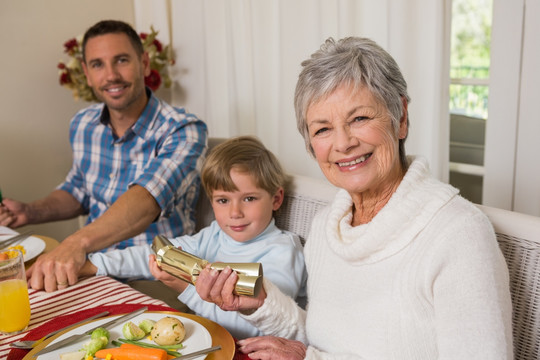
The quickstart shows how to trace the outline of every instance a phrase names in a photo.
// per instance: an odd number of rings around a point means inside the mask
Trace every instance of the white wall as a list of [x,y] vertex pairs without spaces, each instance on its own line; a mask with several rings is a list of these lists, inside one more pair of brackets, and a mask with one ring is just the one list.
[[[87,103],[74,101],[69,90],[58,85],[57,61],[68,59],[63,54],[63,45],[66,40],[80,34],[97,21],[107,18],[121,19],[130,23],[134,21],[133,0],[46,0],[1,0],[0,5],[0,42],[2,46],[2,55],[0,59],[0,71],[1,87],[0,106],[2,114],[0,118],[0,187],[4,196],[24,201],[29,201],[45,196],[63,180],[72,162],[68,138],[69,120],[78,109],[85,107]],[[38,234],[49,236],[61,240],[76,229],[78,223],[74,220],[49,224],[28,226]]]

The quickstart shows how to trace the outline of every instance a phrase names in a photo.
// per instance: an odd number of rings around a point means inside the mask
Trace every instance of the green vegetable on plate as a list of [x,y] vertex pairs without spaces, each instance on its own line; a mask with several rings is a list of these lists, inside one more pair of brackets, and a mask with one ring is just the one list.
[[143,330],[145,334],[146,335],[150,334],[151,331],[155,323],[155,321],[150,319],[144,319],[138,324],[139,328]]
[[122,332],[125,338],[129,340],[138,340],[142,339],[146,335],[144,331],[138,326],[134,323],[130,321],[123,325]]
[[106,347],[109,343],[110,335],[108,330],[100,327],[93,331],[91,335],[91,339],[88,343],[83,346],[83,348],[86,352],[86,356],[94,356],[97,351]]

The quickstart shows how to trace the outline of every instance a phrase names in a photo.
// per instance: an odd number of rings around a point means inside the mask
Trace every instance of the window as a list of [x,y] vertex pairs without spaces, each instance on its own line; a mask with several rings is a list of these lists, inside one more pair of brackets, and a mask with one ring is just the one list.
[[488,108],[490,53],[492,10],[492,0],[452,0],[451,43],[449,104],[450,114],[450,173],[449,180],[451,184],[460,189],[462,195],[475,203],[482,203],[483,166],[486,122],[488,118]]

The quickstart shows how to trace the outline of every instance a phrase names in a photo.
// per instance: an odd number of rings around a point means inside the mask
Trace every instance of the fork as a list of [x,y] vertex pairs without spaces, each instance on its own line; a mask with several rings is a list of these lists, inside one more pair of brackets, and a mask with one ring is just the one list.
[[10,346],[15,348],[22,349],[33,349],[37,345],[54,335],[58,333],[67,329],[94,319],[102,317],[107,315],[110,313],[107,311],[100,313],[83,320],[60,329],[52,332],[37,340],[33,340],[17,341],[10,344]]
[[5,240],[0,241],[0,250],[4,249],[12,245],[25,239],[30,236],[33,232],[32,230],[28,230]]

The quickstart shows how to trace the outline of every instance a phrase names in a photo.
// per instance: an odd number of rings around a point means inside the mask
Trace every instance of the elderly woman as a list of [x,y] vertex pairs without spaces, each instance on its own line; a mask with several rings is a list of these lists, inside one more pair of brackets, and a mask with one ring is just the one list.
[[225,310],[240,310],[245,318],[270,336],[239,340],[240,349],[254,359],[512,359],[511,303],[507,268],[490,223],[484,214],[458,194],[458,190],[433,178],[424,158],[405,156],[404,142],[408,133],[408,96],[406,83],[394,59],[373,41],[362,38],[347,38],[336,42],[330,39],[304,63],[296,88],[295,103],[298,127],[305,140],[309,152],[314,156],[327,179],[341,189],[333,202],[314,219],[305,250],[305,258],[308,274],[308,304],[305,312],[267,280],[259,298],[236,297],[232,292],[237,276],[228,269],[220,273],[206,268],[198,279],[197,289],[202,298],[215,303]]

